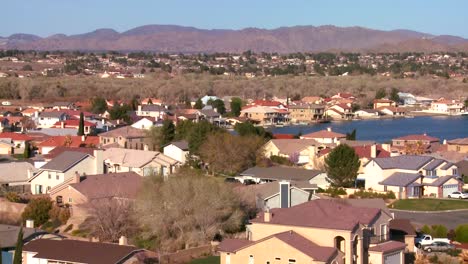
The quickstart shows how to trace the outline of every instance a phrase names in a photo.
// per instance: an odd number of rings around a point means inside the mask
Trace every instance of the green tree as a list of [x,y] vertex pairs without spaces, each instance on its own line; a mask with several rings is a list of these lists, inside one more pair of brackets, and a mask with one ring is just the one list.
[[216,110],[219,114],[224,115],[226,113],[226,109],[225,106],[224,101],[220,99],[217,99],[213,101],[212,104],[211,104],[214,109],[216,109]]
[[31,65],[27,64],[23,66],[22,69],[24,71],[33,71],[33,69]]
[[381,99],[386,97],[387,95],[385,88],[381,88],[376,92],[375,97],[375,99]]
[[236,97],[232,98],[232,99],[230,103],[231,111],[231,112],[234,116],[238,117],[240,114],[242,106],[242,100],[240,98]]
[[100,114],[104,113],[107,109],[107,104],[105,99],[101,97],[95,97],[91,102],[91,112],[95,113],[96,114]]
[[398,94],[399,92],[400,91],[396,88],[392,88],[390,94],[390,100],[394,101],[394,102],[398,103],[400,102],[400,98]]
[[217,127],[205,120],[202,120],[194,125],[190,132],[188,136],[189,150],[191,154],[198,154],[198,151],[200,147],[205,141],[208,135],[220,129]]
[[349,140],[356,140],[356,129],[353,129],[351,133],[346,133],[346,139]]
[[31,147],[29,142],[27,140],[25,143],[25,146],[23,154],[24,159],[26,159],[30,158],[31,154],[31,149],[30,149]]
[[175,128],[175,140],[188,140],[189,135],[195,123],[194,123],[190,120],[184,120],[178,122],[176,127]]
[[52,205],[52,201],[47,197],[40,197],[42,198],[37,198],[31,199],[25,208],[22,214],[22,218],[24,222],[28,219],[29,219],[33,220],[36,225],[40,226],[48,221],[50,217],[49,214],[50,209],[51,211]]
[[325,159],[325,169],[328,176],[328,180],[333,187],[351,187],[354,183],[357,176],[360,165],[360,161],[358,156],[355,152],[353,148],[345,144],[341,144],[332,150],[329,154]]
[[461,243],[468,243],[468,224],[464,224],[457,226],[457,228],[455,230],[455,240]]
[[[23,238],[23,228],[21,227],[18,233],[18,235],[15,250],[13,262],[13,264],[22,264]],[[1,250],[0,253],[1,255]]]
[[83,136],[84,134],[84,116],[83,112],[80,112],[80,116],[79,123],[78,131],[77,135],[79,136]]
[[161,137],[162,135],[161,142],[161,146],[163,146],[173,141],[175,137],[175,127],[172,121],[168,119],[165,119],[161,128]]
[[204,106],[202,100],[199,98],[196,102],[194,106],[195,109],[202,109]]
[[271,133],[266,131],[263,127],[257,127],[252,124],[253,123],[248,122],[244,122],[242,123],[238,123],[234,126],[234,130],[241,136],[245,136],[254,135],[259,136],[268,140],[272,138],[273,136]]

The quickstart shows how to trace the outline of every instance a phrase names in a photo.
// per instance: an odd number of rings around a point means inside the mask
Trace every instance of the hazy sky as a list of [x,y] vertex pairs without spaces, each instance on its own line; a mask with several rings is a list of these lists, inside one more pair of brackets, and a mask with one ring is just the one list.
[[14,33],[28,33],[46,36],[58,33],[73,34],[85,33],[100,28],[113,28],[120,32],[139,26],[149,24],[174,24],[208,29],[221,28],[238,29],[248,27],[273,28],[282,26],[313,25],[361,26],[370,28],[387,30],[396,29],[409,29],[427,33],[456,35],[468,38],[468,0],[320,0],[237,0],[233,1],[211,0],[43,0],[0,0],[1,11],[0,20],[0,36],[7,36]]

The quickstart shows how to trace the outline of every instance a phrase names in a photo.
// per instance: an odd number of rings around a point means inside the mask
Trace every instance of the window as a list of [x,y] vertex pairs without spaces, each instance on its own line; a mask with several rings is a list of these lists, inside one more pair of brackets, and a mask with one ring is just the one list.
[[47,192],[49,192],[51,188],[50,186],[47,186]]
[[249,264],[254,264],[254,257],[255,256],[251,255],[249,257]]
[[59,181],[60,177],[57,173],[56,178],[57,181],[58,179]]
[[70,196],[68,199],[69,204],[70,203],[74,202],[73,201],[73,200]]
[[277,257],[276,257],[275,260],[279,260],[280,262],[281,258]]
[[51,173],[48,173],[48,179],[51,179]]
[[453,170],[452,168],[452,175],[456,176],[457,174],[458,176],[458,171],[455,167]]
[[381,225],[380,226],[380,235],[382,238],[386,238],[387,236],[387,225],[383,224]]
[[387,187],[388,186],[384,185],[384,191],[387,192]]
[[289,259],[288,262],[288,264],[291,264],[296,263],[296,260],[294,259]]

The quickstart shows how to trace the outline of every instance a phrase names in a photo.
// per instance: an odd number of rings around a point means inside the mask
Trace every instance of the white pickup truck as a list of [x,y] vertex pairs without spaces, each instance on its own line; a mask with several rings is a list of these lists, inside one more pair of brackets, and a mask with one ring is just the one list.
[[450,244],[452,242],[447,238],[433,238],[431,235],[423,234],[415,238],[415,244],[416,246],[421,248],[423,246],[432,244],[434,242],[445,242]]

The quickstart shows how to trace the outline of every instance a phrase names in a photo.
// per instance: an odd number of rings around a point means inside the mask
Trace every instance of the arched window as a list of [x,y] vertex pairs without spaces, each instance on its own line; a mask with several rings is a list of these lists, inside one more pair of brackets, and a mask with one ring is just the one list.
[[343,237],[339,236],[338,236],[334,238],[334,242],[335,248],[336,248],[342,252],[345,252],[345,239]]

